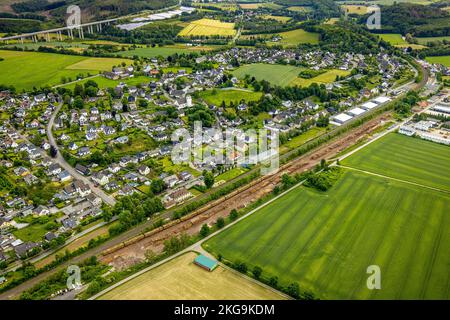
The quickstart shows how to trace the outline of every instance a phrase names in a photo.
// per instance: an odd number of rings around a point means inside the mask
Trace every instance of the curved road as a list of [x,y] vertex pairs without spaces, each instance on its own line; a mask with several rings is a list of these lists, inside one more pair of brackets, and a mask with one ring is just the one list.
[[[82,175],[66,161],[58,150],[56,157],[51,159],[60,165],[63,169],[68,171],[74,178],[83,182],[88,185],[91,189],[93,193],[100,197],[106,204],[113,206],[116,202],[114,198],[106,193],[95,185],[91,180]],[[53,135],[52,129],[54,124],[55,119],[57,115],[61,109],[63,104],[61,100],[58,105],[54,111],[48,123],[46,130],[48,139],[50,144],[58,149],[56,141]]]

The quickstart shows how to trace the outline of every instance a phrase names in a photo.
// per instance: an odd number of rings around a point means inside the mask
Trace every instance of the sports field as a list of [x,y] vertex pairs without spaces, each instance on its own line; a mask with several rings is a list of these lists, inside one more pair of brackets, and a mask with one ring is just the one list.
[[431,63],[436,63],[445,65],[446,67],[450,67],[450,55],[446,55],[448,56],[439,56],[427,57],[426,60]]
[[200,98],[204,99],[208,104],[213,104],[219,107],[223,100],[228,106],[232,102],[238,104],[242,99],[248,102],[252,101],[256,101],[260,99],[263,93],[259,92],[256,92],[240,90],[216,90],[214,91],[210,90],[200,92]]
[[284,297],[273,291],[244,278],[240,275],[232,271],[227,270],[219,266],[213,272],[209,272],[193,264],[193,261],[197,255],[193,252],[189,252],[141,275],[118,287],[99,298],[102,300],[229,300],[233,299],[240,300],[277,300],[284,299]]
[[279,65],[265,64],[251,64],[247,65],[244,65],[233,71],[233,75],[239,78],[244,78],[246,74],[250,75],[260,81],[265,79],[275,85],[286,86],[288,85],[297,78],[299,74],[303,69],[298,67],[292,66]]
[[27,89],[32,89],[34,86],[39,87],[47,85],[54,85],[60,83],[62,77],[71,78],[75,80],[76,76],[81,73],[85,74],[89,73],[93,75],[100,71],[111,70],[112,66],[118,65],[123,61],[130,62],[126,59],[100,58],[94,58],[56,54],[31,52],[4,51],[0,50],[0,57],[4,58],[4,61],[0,61],[0,84],[14,85],[18,90]]
[[374,142],[353,155],[340,162],[343,165],[384,175],[394,178],[405,180],[444,190],[450,191],[450,172],[449,167],[450,151],[450,147],[443,145],[405,136],[400,134],[392,133],[381,139]]
[[210,19],[201,19],[192,22],[186,27],[177,35],[182,36],[210,36],[214,35],[225,36],[233,36],[236,34],[236,30],[234,28],[234,23],[227,23],[216,20]]
[[[228,260],[245,262],[249,268],[259,265],[266,277],[277,276],[283,285],[296,281],[302,289],[310,290],[320,299],[450,299],[450,275],[448,271],[450,243],[450,193],[437,191],[403,182],[348,169],[333,188],[326,192],[320,192],[304,187],[298,187],[286,195],[206,242],[204,246],[210,252],[221,255]],[[398,140],[396,135],[388,135],[375,145],[368,147],[381,156],[364,156],[364,149],[353,156],[361,159],[361,163],[374,164],[373,168],[386,175],[392,171],[400,171],[403,179],[408,180],[421,170],[429,180],[434,178],[426,173],[428,166],[424,167],[423,154],[427,153],[432,173],[446,160],[448,164],[450,148],[408,137]],[[366,272],[369,265],[378,265],[381,271],[381,290],[369,290],[365,284],[369,276]],[[447,167],[442,173],[449,189],[450,172]],[[406,151],[412,146],[412,142],[417,143],[414,150]],[[408,174],[407,162],[413,175]],[[401,159],[407,154],[408,160]]]

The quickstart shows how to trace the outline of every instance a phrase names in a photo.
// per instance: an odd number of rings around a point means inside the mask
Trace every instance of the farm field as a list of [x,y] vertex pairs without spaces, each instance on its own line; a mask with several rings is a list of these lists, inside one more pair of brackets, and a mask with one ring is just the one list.
[[200,98],[204,99],[207,103],[212,104],[219,106],[224,100],[227,105],[231,102],[238,103],[242,100],[248,101],[255,101],[260,99],[263,93],[259,92],[256,92],[240,90],[209,90],[200,92]]
[[443,41],[445,40],[450,42],[450,36],[444,36],[440,37],[416,37],[417,41],[418,39],[419,44],[425,45],[429,42],[439,41]]
[[188,252],[129,281],[107,293],[98,299],[103,300],[212,300],[228,300],[232,299],[249,300],[277,300],[284,299],[284,296],[244,278],[240,275],[234,272],[219,266],[213,271],[209,272],[195,265],[193,262],[197,254],[193,252]]
[[310,79],[306,79],[298,77],[292,81],[291,85],[296,85],[306,87],[312,84],[313,83],[324,84],[333,83],[336,79],[337,76],[348,76],[351,72],[348,70],[331,69],[315,77]]
[[268,15],[265,15],[261,17],[265,19],[270,19],[275,20],[279,22],[285,23],[292,19],[291,17],[281,16]]
[[[450,243],[450,215],[450,194],[435,191],[401,182],[352,171],[345,171],[333,188],[326,192],[320,192],[304,187],[298,187],[259,211],[207,241],[203,247],[216,255],[221,254],[225,260],[245,262],[250,270],[256,265],[263,269],[262,277],[278,276],[281,285],[297,282],[302,290],[310,290],[319,299],[449,299],[450,275],[448,271]],[[366,270],[369,265],[377,265],[381,268],[382,290],[368,290],[366,284],[368,276]]]
[[99,88],[107,88],[111,87],[112,88],[119,84],[121,82],[126,83],[126,84],[131,86],[146,83],[148,84],[152,79],[148,77],[144,76],[135,77],[126,79],[114,80],[108,79],[102,76],[98,76],[91,78],[82,80],[61,86],[72,90],[75,88],[76,84],[80,84],[82,85],[88,81],[90,80],[94,81],[98,84]]
[[342,4],[362,4],[360,3],[365,2],[369,5],[377,4],[378,5],[392,5],[395,3],[411,3],[424,5],[428,5],[438,1],[440,0],[377,0],[369,1],[351,0],[348,0],[344,1],[340,1],[337,3]]
[[62,77],[75,79],[78,74],[82,73],[86,75],[87,73],[94,74],[104,70],[110,70],[113,65],[117,65],[122,61],[128,62],[130,60],[124,59],[94,58],[56,54],[32,52],[4,51],[0,50],[0,57],[4,58],[4,61],[0,61],[0,68],[2,71],[0,74],[0,83],[4,84],[13,85],[19,90],[26,89],[31,89],[35,86],[38,87],[48,85],[54,85],[60,83]]
[[450,172],[448,169],[448,162],[450,158],[450,147],[430,142],[416,138],[408,137],[400,134],[392,133],[381,139],[374,142],[360,151],[345,159],[340,163],[343,165],[380,174],[394,178],[405,180],[440,189],[450,191]]
[[315,33],[308,32],[302,29],[298,29],[294,30],[280,33],[278,34],[283,38],[278,42],[268,42],[271,44],[280,44],[286,46],[295,46],[299,44],[305,43],[316,44],[319,42],[319,34]]
[[304,133],[291,139],[291,140],[284,144],[280,146],[280,152],[281,154],[299,147],[304,144],[310,140],[315,138],[323,134],[326,130],[325,128],[313,127]]
[[368,10],[367,12],[368,7],[363,5],[343,5],[342,8],[344,8],[347,13],[351,14],[364,15],[368,13]]
[[200,19],[192,22],[186,27],[177,35],[182,36],[209,36],[213,35],[226,36],[233,36],[236,34],[236,30],[234,28],[234,23],[227,23],[216,20],[208,19]]
[[244,78],[246,74],[256,78],[258,81],[265,80],[270,81],[273,85],[287,86],[298,77],[298,75],[303,69],[298,67],[292,66],[277,65],[265,64],[251,64],[247,65],[244,65],[233,71],[233,75],[239,78]]
[[450,55],[446,55],[448,56],[439,56],[427,57],[426,60],[431,63],[437,63],[445,65],[446,67],[450,67]]

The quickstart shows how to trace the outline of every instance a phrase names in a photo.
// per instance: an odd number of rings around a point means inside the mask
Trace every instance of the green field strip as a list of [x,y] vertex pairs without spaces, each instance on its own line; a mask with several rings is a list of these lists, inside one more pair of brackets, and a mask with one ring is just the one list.
[[368,171],[403,180],[418,183],[423,185],[450,191],[450,176],[448,168],[448,160],[450,157],[450,147],[398,134],[392,133],[372,143],[358,152],[343,160],[342,163],[345,166]]
[[[448,253],[448,233],[443,232],[441,237],[435,234],[439,223],[444,230],[448,230],[449,219],[441,216],[445,211],[450,212],[448,195],[401,182],[354,171],[346,171],[333,188],[324,194],[304,187],[298,187],[260,211],[208,241],[206,247],[216,253],[220,253],[227,259],[244,261],[250,268],[255,265],[262,266],[265,277],[277,275],[282,284],[298,281],[301,288],[310,290],[323,299],[365,299],[403,299],[418,298],[423,290],[425,298],[448,298]],[[366,288],[366,268],[372,264],[380,264],[382,276],[382,291],[371,291]],[[428,213],[437,210],[442,213],[433,219],[428,218]],[[419,280],[419,284],[411,282],[411,276]],[[427,262],[421,265],[416,261]],[[437,247],[432,251],[433,243]]]

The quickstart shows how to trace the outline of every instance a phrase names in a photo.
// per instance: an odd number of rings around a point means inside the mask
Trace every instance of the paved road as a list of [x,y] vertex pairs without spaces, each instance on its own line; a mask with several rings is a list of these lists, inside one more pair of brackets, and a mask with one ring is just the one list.
[[[91,180],[82,175],[66,161],[59,151],[54,159],[53,157],[53,161],[59,164],[63,169],[68,171],[74,178],[83,182],[89,186],[93,192],[98,196],[107,204],[113,206],[116,202],[114,198],[106,193],[95,185]],[[61,101],[54,111],[49,121],[46,129],[48,138],[50,145],[57,147],[57,144],[52,131],[55,119],[63,105]]]

